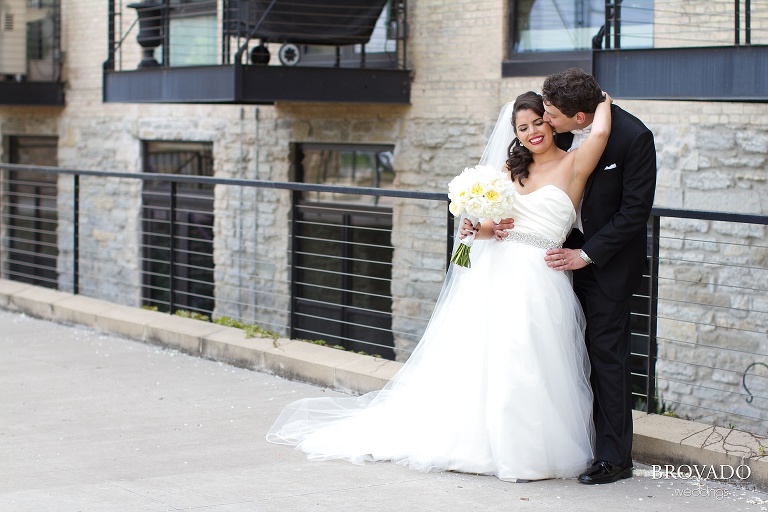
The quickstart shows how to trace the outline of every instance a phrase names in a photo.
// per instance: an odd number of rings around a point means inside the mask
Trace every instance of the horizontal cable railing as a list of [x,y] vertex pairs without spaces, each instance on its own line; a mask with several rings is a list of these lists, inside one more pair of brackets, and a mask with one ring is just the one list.
[[710,424],[735,427],[764,435],[768,411],[768,303],[768,246],[768,217],[763,215],[688,211],[657,208],[654,212],[654,227],[652,261],[656,270],[655,335],[656,348],[650,351],[655,354],[655,406],[651,409]]
[[[419,339],[441,287],[447,263],[446,240],[449,222],[445,194],[378,189],[224,179],[150,173],[137,174],[11,166],[3,174],[6,210],[2,220],[6,277],[165,312],[184,312],[215,319],[227,317],[277,335],[299,338],[393,358],[405,358]],[[294,195],[300,192],[323,192],[338,198],[370,197],[364,205],[296,202]],[[24,224],[17,211],[28,203],[38,205],[25,216],[31,221],[57,212],[59,217],[45,229],[33,231]],[[56,180],[58,186],[46,191],[24,191],[36,182],[19,180],[14,173],[20,170]],[[392,241],[393,222],[405,226],[398,232],[404,241],[396,251]],[[59,249],[53,260],[26,261],[48,249]],[[415,231],[411,226],[426,226],[431,229]],[[285,209],[279,216],[267,210]],[[72,210],[78,202],[79,216]]]
[[607,0],[605,4],[605,48],[680,48],[709,46],[760,45],[768,44],[768,0],[708,0],[704,2],[674,1],[663,2],[646,0],[623,1]]
[[[257,328],[262,335],[279,335],[399,360],[406,359],[424,331],[441,288],[452,246],[453,223],[447,212],[447,194],[374,188],[286,183],[163,174],[86,171],[0,164],[4,208],[0,220],[2,277],[134,306]],[[635,408],[763,433],[768,414],[768,216],[655,208],[649,226],[649,271],[632,303],[632,378]]]

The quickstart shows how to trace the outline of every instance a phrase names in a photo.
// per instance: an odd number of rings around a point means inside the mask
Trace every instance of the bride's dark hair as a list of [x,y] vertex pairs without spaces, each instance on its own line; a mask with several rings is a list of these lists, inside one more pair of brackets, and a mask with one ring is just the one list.
[[[523,180],[529,176],[528,168],[533,159],[532,153],[522,145],[518,138],[514,138],[508,149],[508,157],[506,163],[507,167],[511,173],[512,180],[516,180],[524,187]],[[525,110],[531,110],[543,118],[544,112],[544,107],[542,97],[533,91],[529,91],[518,96],[513,104],[512,125],[513,129],[516,135],[516,120],[518,112]]]

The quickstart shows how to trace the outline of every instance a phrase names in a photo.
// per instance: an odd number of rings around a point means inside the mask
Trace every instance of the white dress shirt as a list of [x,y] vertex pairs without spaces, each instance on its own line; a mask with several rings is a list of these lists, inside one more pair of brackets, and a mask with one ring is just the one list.
[[[571,133],[574,135],[569,152],[579,147],[586,139],[591,131],[592,126],[591,124],[582,129],[571,130]],[[584,232],[581,213],[583,201],[583,194],[577,210],[576,226],[582,233]]]

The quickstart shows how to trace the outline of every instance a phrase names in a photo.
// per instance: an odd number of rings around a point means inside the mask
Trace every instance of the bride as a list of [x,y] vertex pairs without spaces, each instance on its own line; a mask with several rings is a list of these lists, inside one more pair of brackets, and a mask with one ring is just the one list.
[[464,220],[460,236],[478,231],[471,253],[472,268],[452,266],[426,331],[412,355],[384,389],[357,397],[303,399],[287,405],[266,436],[270,443],[294,445],[312,460],[344,459],[355,463],[390,460],[421,472],[445,470],[493,475],[508,482],[573,477],[588,466],[593,456],[594,434],[588,358],[584,344],[585,320],[566,273],[550,269],[543,258],[547,249],[562,245],[573,224],[585,183],[604,149],[611,126],[610,96],[598,106],[590,136],[577,150],[567,153],[555,147],[553,128],[543,120],[544,109],[540,95],[528,91],[503,108],[480,163],[510,170],[515,186],[514,227],[503,241],[494,240],[491,219],[475,226]]

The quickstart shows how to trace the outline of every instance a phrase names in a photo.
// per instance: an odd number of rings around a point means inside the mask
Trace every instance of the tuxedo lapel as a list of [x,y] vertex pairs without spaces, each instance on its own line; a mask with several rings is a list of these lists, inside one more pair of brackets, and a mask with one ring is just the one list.
[[557,147],[567,152],[570,148],[573,140],[574,135],[569,132],[564,133],[557,133],[556,135],[555,142]]
[[603,164],[605,152],[601,158],[597,165],[588,178],[586,182],[583,194],[584,202],[586,202],[588,196],[596,177],[600,171],[602,163]]
[[621,122],[617,122],[617,118],[622,116],[623,111],[615,104],[611,106],[612,118],[611,131],[605,149],[592,173],[590,175],[585,185],[583,196],[583,204],[588,204],[599,209],[601,205],[593,205],[588,200],[590,192],[600,172],[605,169],[606,165],[609,165],[615,161],[616,153],[616,142],[621,136]]

